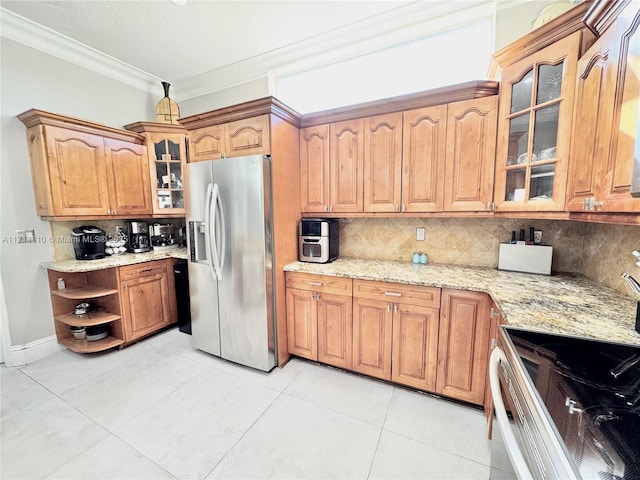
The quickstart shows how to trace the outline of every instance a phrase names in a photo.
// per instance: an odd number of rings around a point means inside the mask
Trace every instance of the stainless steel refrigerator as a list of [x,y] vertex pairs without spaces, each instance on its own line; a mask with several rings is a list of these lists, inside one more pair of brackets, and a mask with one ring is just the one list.
[[189,282],[193,347],[243,365],[266,371],[271,370],[276,364],[275,326],[273,266],[273,225],[271,195],[271,161],[269,156],[255,155],[191,163],[185,167],[185,200],[189,256]]

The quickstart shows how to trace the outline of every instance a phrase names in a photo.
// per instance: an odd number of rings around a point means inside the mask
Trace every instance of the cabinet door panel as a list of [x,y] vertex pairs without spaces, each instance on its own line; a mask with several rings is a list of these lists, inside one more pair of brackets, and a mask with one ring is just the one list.
[[[567,205],[568,211],[584,211],[584,199],[591,197],[597,198],[600,194],[600,185],[604,178],[607,166],[608,148],[610,142],[612,118],[612,111],[601,107],[614,100],[607,101],[607,96],[614,93],[610,83],[615,82],[615,68],[610,67],[613,60],[610,42],[605,41],[591,47],[578,63],[578,72],[576,90],[576,103],[574,115],[573,138]],[[603,37],[599,42],[607,39]]]
[[487,203],[492,201],[496,140],[498,95],[448,104],[444,211],[482,211],[487,209]]
[[581,39],[581,32],[576,32],[503,69],[501,83],[494,188],[494,199],[497,211],[564,211],[566,195],[567,176],[577,62]]
[[392,381],[432,392],[436,390],[436,380],[438,349],[439,310],[435,309],[399,304],[393,319]]
[[442,211],[444,195],[443,183],[444,179],[444,165],[446,149],[446,131],[447,105],[413,110],[404,112],[403,117],[403,155],[402,178],[402,195],[403,211],[412,212],[421,212]]
[[225,153],[224,125],[215,125],[213,126],[197,129],[189,132],[189,162],[203,161],[221,158],[222,154]]
[[438,359],[437,392],[455,398],[479,405],[483,403],[488,357],[488,343],[490,324],[489,318],[490,304],[488,295],[482,293],[442,289],[442,298],[439,336]]
[[226,152],[227,156],[232,157],[269,153],[269,119],[268,115],[262,115],[260,116],[231,122],[226,124],[226,131],[227,147]]
[[300,130],[300,168],[301,190],[301,212],[324,212],[330,203],[329,192],[330,187],[329,172],[329,125],[318,126],[305,128]]
[[391,380],[391,355],[392,303],[366,299],[354,298],[353,303],[353,370],[368,375],[387,380]]
[[331,185],[330,189],[331,203],[332,212],[363,212],[363,177],[364,141],[363,137],[364,129],[364,119],[358,119],[330,124],[330,171]]
[[350,370],[352,366],[352,298],[338,295],[320,294],[318,304],[318,361]]
[[286,292],[287,310],[287,328],[288,352],[295,355],[313,360],[318,360],[317,345],[317,303],[314,298],[315,293],[308,291],[287,288]]
[[152,214],[149,172],[147,153],[144,146],[111,139],[105,139],[105,149],[109,173],[108,177],[110,185],[111,207],[111,213],[120,215],[133,214]]
[[107,172],[103,139],[99,136],[55,127],[46,126],[45,131],[55,215],[104,215],[108,213],[109,203]]
[[166,271],[165,274],[150,275],[127,281],[123,285],[123,297],[122,302],[124,313],[124,318],[126,341],[134,340],[165,326],[171,324],[169,293]]
[[630,184],[635,161],[636,168],[640,169],[639,141],[640,133],[640,46],[640,12],[635,4],[631,2],[620,16],[617,27],[618,34],[620,38],[616,54],[618,82],[614,106],[613,132],[611,138],[610,158],[607,171],[611,178],[611,183],[603,196],[603,211],[626,212],[640,212],[640,198],[633,198],[630,194]]
[[364,212],[400,212],[401,192],[402,158],[402,113],[398,113],[378,116],[365,119],[364,158]]

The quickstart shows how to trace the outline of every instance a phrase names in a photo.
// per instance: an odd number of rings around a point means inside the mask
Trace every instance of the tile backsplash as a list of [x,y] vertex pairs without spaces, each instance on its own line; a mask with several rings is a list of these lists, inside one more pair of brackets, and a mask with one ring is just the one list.
[[[543,231],[543,243],[554,247],[552,271],[581,273],[601,283],[629,295],[621,275],[625,271],[640,278],[640,272],[630,251],[640,249],[640,226],[594,224],[570,221],[481,218],[357,218],[352,219],[340,219],[340,255],[348,257],[410,261],[413,253],[417,251],[427,253],[430,263],[480,266],[497,268],[499,244],[511,240],[511,231],[525,229],[527,238],[530,226]],[[426,233],[424,241],[416,241],[416,227],[425,227]]]

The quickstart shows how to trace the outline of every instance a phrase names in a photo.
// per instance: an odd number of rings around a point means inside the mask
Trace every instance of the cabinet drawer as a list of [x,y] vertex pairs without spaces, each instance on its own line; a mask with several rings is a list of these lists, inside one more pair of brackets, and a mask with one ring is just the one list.
[[167,269],[167,265],[166,260],[158,260],[154,261],[120,267],[120,275],[123,280],[151,275],[162,274],[166,273]]
[[291,288],[343,295],[352,295],[352,279],[343,277],[338,277],[322,275],[291,272],[286,272],[286,287]]
[[385,282],[354,280],[353,291],[354,297],[408,304],[419,306],[429,307],[438,309],[440,305],[440,288],[419,286]]

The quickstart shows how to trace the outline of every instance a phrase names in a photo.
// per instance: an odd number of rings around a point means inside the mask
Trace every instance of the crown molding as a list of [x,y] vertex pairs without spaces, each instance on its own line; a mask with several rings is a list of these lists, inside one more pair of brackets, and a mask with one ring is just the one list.
[[93,48],[59,33],[42,25],[29,20],[0,6],[0,37],[9,39],[48,54],[147,92],[157,96],[162,96],[161,79],[142,70],[105,54]]
[[[457,23],[462,23],[478,16],[495,13],[497,0],[467,0],[459,2],[444,2],[437,8],[425,8],[425,1],[415,1],[392,10],[253,57],[236,62],[191,78],[185,78],[174,81],[176,101],[188,100],[261,79],[269,78],[270,72],[283,72],[310,60],[325,62],[335,61],[388,45],[417,38],[428,32],[441,30]],[[31,21],[0,6],[0,36],[12,40],[157,96],[162,96],[161,79],[155,76],[37,23]]]

